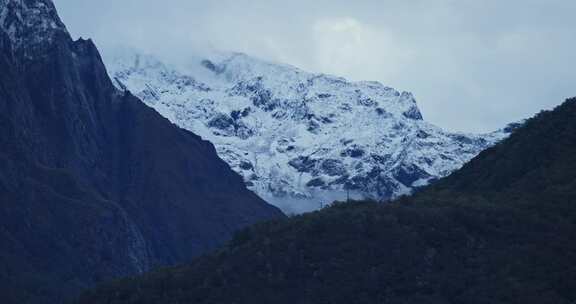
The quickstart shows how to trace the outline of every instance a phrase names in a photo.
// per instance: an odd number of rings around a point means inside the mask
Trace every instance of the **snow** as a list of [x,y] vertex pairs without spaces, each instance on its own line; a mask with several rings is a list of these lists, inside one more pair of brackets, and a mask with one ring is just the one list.
[[174,123],[197,134],[214,143],[221,158],[243,177],[250,188],[266,200],[289,213],[298,213],[313,210],[336,199],[345,199],[349,187],[356,198],[366,197],[383,200],[411,193],[415,188],[427,185],[430,181],[448,175],[485,149],[508,135],[502,131],[480,135],[447,132],[423,120],[413,95],[408,92],[401,92],[376,82],[351,82],[346,79],[329,75],[308,73],[292,66],[267,62],[242,54],[216,54],[207,61],[175,66],[163,62],[154,56],[125,49],[120,52],[113,51],[105,56],[110,75],[121,90],[125,87]]
[[51,42],[55,34],[62,32],[67,34],[67,30],[59,18],[53,3],[49,0],[39,0],[30,2],[18,0],[0,0],[0,30],[7,34],[14,49],[21,50],[25,50],[31,47],[39,45],[45,45]]
[[[411,193],[413,189],[427,185],[431,181],[448,175],[483,150],[507,136],[503,131],[480,135],[449,133],[424,121],[413,95],[408,92],[401,92],[374,81],[351,82],[343,78],[330,75],[310,73],[289,65],[268,62],[238,53],[215,53],[205,59],[185,64],[171,65],[151,55],[145,55],[130,49],[104,54],[110,76],[120,90],[128,89],[172,122],[213,142],[221,158],[243,177],[249,187],[262,197],[289,213],[298,213],[315,209],[334,200],[343,199],[350,193],[357,198],[365,197],[384,200]],[[29,2],[18,0],[0,0],[0,30],[8,36],[15,51],[29,57],[32,49],[48,45],[58,33],[68,34],[51,0],[40,0]]]

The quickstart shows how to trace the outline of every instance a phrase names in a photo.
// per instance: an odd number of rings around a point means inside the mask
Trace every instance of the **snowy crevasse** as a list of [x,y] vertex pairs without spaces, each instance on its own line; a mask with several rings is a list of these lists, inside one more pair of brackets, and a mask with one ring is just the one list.
[[329,75],[308,73],[292,66],[266,62],[243,54],[217,54],[208,59],[185,65],[173,65],[163,62],[157,57],[126,49],[105,52],[105,60],[111,77],[120,89],[129,90],[174,123],[215,143],[220,157],[242,176],[249,187],[266,200],[278,206],[288,213],[297,213],[313,210],[324,204],[348,196],[386,200],[410,193],[415,189],[450,174],[483,150],[507,136],[509,131],[502,130],[487,134],[478,135],[447,132],[423,120],[413,95],[408,92],[401,92],[376,82],[353,82]]

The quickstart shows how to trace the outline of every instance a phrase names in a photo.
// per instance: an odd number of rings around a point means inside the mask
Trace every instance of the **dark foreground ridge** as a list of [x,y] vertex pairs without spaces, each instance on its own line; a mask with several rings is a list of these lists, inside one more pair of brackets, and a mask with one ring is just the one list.
[[0,0],[0,303],[59,303],[98,282],[148,271],[156,267],[185,262],[227,241],[237,229],[256,222],[283,216],[279,210],[267,204],[245,187],[241,178],[219,159],[213,146],[192,133],[179,129],[129,93],[118,93],[109,79],[96,47],[90,40],[73,41],[60,21],[51,0]]
[[336,204],[319,212],[253,226],[237,234],[233,241],[216,253],[198,259],[189,265],[172,268],[110,283],[85,293],[77,303],[84,304],[109,303],[273,303],[278,304],[317,303],[392,303],[413,304],[430,303],[495,304],[499,303],[570,304],[576,302],[576,99],[572,99],[550,112],[545,112],[530,120],[507,140],[484,152],[458,172],[413,197],[385,205],[367,202],[345,203]]

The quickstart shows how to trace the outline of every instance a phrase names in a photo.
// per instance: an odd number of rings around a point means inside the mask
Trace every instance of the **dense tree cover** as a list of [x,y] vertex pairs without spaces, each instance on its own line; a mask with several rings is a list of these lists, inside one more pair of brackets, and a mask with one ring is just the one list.
[[241,231],[227,246],[188,265],[159,271],[110,283],[85,293],[78,302],[83,304],[98,303],[342,303],[467,303],[539,303],[570,304],[576,302],[576,99],[571,99],[553,111],[542,113],[530,120],[507,140],[483,153],[459,171],[412,197],[385,204],[370,202],[336,203],[321,211],[257,225]]

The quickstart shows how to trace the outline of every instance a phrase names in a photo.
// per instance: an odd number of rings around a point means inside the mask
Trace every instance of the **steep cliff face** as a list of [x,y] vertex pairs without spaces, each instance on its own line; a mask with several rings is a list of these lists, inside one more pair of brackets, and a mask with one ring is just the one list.
[[238,228],[259,221],[282,216],[281,212],[245,188],[242,178],[231,170],[217,155],[213,146],[199,137],[172,124],[131,94],[118,91],[109,79],[97,49],[91,41],[71,39],[50,0],[0,0],[0,249],[0,293],[4,303],[56,303],[84,288],[106,279],[143,272],[157,266],[186,261],[224,242]]
[[111,51],[105,57],[110,74],[119,88],[129,90],[173,122],[208,139],[216,145],[219,155],[243,176],[248,186],[268,201],[290,212],[310,211],[319,207],[320,203],[345,198],[348,189],[352,196],[385,200],[406,194],[454,171],[480,152],[509,135],[504,131],[479,135],[448,132],[424,121],[413,95],[408,92],[401,92],[376,82],[353,82],[334,76],[309,73],[290,66],[262,61],[243,54],[215,54],[211,60],[176,66],[162,61],[158,57],[124,49]]

